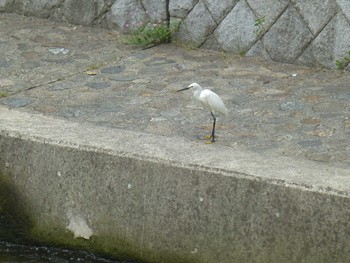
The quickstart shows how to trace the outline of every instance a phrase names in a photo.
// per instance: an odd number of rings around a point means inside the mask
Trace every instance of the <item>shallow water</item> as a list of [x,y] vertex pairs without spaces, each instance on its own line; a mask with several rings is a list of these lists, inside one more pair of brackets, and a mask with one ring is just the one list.
[[94,254],[79,250],[73,250],[61,248],[57,248],[42,246],[34,246],[19,244],[14,244],[10,242],[0,240],[0,262],[3,263],[66,263],[86,262],[97,263],[133,263],[130,261],[120,261],[113,259],[107,258]]

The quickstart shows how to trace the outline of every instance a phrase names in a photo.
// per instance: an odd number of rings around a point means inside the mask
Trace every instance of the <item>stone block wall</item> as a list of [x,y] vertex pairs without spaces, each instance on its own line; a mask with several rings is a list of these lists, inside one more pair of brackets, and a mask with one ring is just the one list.
[[261,56],[275,61],[331,68],[336,68],[336,60],[340,60],[347,56],[350,49],[350,0],[344,0],[34,0],[0,0],[0,12],[14,12],[25,15],[34,16],[89,26],[97,25],[107,28],[117,29],[123,33],[127,33],[144,23],[166,20],[172,22],[180,23],[178,38],[192,47],[199,47],[230,52],[252,56]]

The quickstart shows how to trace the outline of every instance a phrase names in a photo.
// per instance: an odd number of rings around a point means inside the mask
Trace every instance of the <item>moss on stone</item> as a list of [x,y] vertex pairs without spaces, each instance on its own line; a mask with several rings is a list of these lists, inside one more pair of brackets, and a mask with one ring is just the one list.
[[91,252],[101,254],[110,257],[115,257],[119,260],[137,260],[141,261],[140,249],[125,240],[119,240],[113,237],[99,236],[93,236],[89,239],[78,238],[74,238],[73,233],[61,227],[49,225],[45,226],[39,225],[41,226],[34,226],[31,230],[30,235],[33,241],[37,243],[58,247],[67,247],[69,248],[86,250]]

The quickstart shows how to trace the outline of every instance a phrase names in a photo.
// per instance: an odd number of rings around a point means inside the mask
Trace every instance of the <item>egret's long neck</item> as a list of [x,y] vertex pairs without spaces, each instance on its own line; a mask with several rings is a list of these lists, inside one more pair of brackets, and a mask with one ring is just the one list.
[[202,88],[199,86],[197,86],[195,92],[194,93],[194,97],[198,99],[202,91]]

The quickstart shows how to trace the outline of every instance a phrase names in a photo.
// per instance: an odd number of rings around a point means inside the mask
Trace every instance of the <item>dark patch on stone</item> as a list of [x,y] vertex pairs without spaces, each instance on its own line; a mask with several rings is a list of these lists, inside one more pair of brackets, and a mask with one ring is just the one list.
[[11,99],[10,99],[6,102],[4,103],[8,106],[13,108],[24,107],[32,103],[32,100],[31,100],[27,98],[13,98]]
[[107,88],[111,86],[110,83],[102,82],[90,82],[86,84],[89,87],[95,89],[103,89]]
[[284,111],[298,110],[299,109],[303,108],[303,104],[300,103],[295,101],[286,101],[288,102],[284,102],[280,104],[280,109]]
[[1,67],[6,68],[8,67],[12,64],[11,61],[5,58],[0,58],[0,69]]
[[154,58],[146,62],[145,63],[146,66],[160,66],[168,64],[176,63],[176,61],[174,60],[161,57],[157,57],[155,58]]
[[299,145],[306,148],[313,147],[317,147],[322,146],[322,141],[318,140],[314,140],[310,141],[303,141],[299,142]]
[[110,74],[114,74],[119,73],[123,71],[124,71],[125,68],[122,66],[111,66],[113,67],[108,67],[101,70],[101,73]]

